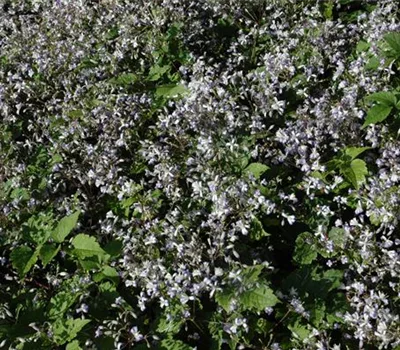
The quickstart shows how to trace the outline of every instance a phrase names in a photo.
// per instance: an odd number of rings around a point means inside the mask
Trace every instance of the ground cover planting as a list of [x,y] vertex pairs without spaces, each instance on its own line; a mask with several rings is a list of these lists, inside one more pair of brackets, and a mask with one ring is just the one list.
[[339,0],[101,0],[0,0],[0,349],[159,349],[174,350],[205,349],[254,349],[277,350],[300,349],[400,349],[399,299],[400,295],[399,219],[400,215],[400,3],[393,0],[367,1]]

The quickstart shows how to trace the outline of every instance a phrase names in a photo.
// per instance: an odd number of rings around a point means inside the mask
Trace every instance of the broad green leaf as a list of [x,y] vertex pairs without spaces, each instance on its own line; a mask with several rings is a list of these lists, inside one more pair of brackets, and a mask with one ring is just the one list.
[[62,318],[63,314],[73,305],[78,297],[79,297],[80,293],[75,293],[71,291],[61,291],[50,299],[48,315],[49,319],[57,319]]
[[97,256],[92,256],[94,257],[90,257],[83,259],[85,260],[81,259],[80,258],[79,263],[83,270],[88,271],[97,270],[101,268],[101,265]]
[[329,239],[333,241],[334,245],[338,247],[343,249],[345,245],[346,239],[345,233],[344,229],[336,227],[334,227],[328,232]]
[[172,84],[170,85],[164,85],[157,88],[155,93],[157,97],[160,97],[169,98],[184,94],[188,92],[188,90],[185,86],[181,85],[178,85]]
[[265,285],[261,285],[261,286],[245,292],[241,294],[239,298],[241,302],[242,306],[243,306],[247,309],[258,311],[262,311],[267,307],[271,307],[275,305],[279,302],[279,299],[275,296],[273,292],[269,287]]
[[389,115],[392,110],[392,107],[380,104],[378,104],[374,106],[367,112],[367,116],[365,121],[362,127],[362,129],[371,124],[375,124],[384,121]]
[[266,165],[261,163],[251,163],[246,167],[245,172],[251,173],[257,179],[259,179],[261,175],[265,172],[271,168]]
[[80,348],[79,341],[77,340],[72,341],[71,343],[67,344],[67,345],[65,350],[82,350],[81,346]]
[[297,320],[294,324],[290,324],[288,325],[288,329],[292,332],[294,336],[302,341],[308,337],[311,333],[311,331],[312,330],[308,329],[307,325],[302,324],[300,320]]
[[395,106],[397,102],[397,98],[394,94],[390,92],[386,92],[382,91],[383,92],[377,92],[370,95],[366,97],[367,102],[368,101],[375,102],[391,107]]
[[73,340],[86,324],[87,324],[92,320],[84,319],[70,319],[66,320],[62,319],[59,319],[53,323],[52,327],[54,340],[58,345],[62,345]]
[[265,231],[262,224],[260,220],[255,217],[254,218],[252,221],[250,229],[250,237],[251,239],[256,241],[260,240],[265,237],[270,236],[270,234]]
[[384,37],[384,39],[389,45],[393,50],[397,57],[399,57],[400,55],[400,32],[393,32],[386,34]]
[[359,52],[369,51],[367,50],[370,48],[370,44],[365,41],[361,40],[360,40],[357,45],[356,47],[356,51]]
[[190,346],[179,340],[169,339],[165,339],[161,341],[161,349],[168,350],[192,350],[194,349]]
[[119,275],[116,269],[113,268],[109,266],[104,266],[102,270],[100,272],[93,275],[93,279],[95,282],[99,282],[105,279],[111,280],[115,285],[118,285],[119,281]]
[[358,185],[361,184],[365,182],[365,175],[369,174],[368,173],[368,170],[366,164],[363,160],[359,159],[355,159],[350,163],[351,168],[355,175],[357,186],[354,187],[358,188]]
[[324,280],[328,280],[330,285],[328,290],[330,291],[337,288],[341,285],[342,281],[341,283],[344,273],[344,271],[332,269],[324,272],[322,278]]
[[55,242],[60,243],[62,243],[75,227],[77,223],[80,214],[79,210],[68,216],[61,219],[58,223],[55,229],[52,233],[51,237],[53,238]]
[[313,304],[310,305],[308,309],[310,309],[310,320],[314,326],[320,326],[324,318],[326,309],[325,304],[323,301],[316,299]]
[[80,110],[72,110],[68,112],[68,116],[74,119],[79,119],[83,117],[84,115],[84,111]]
[[358,156],[365,151],[371,149],[371,147],[347,147],[345,150],[345,154],[351,157],[351,160],[355,159]]
[[170,66],[166,65],[162,66],[156,65],[151,67],[149,72],[149,76],[148,80],[151,81],[155,81],[159,80],[162,76],[170,70]]
[[377,70],[380,66],[380,61],[376,56],[372,56],[368,61],[365,67],[368,70]]
[[137,78],[137,77],[135,74],[131,73],[123,73],[116,77],[112,79],[111,78],[111,83],[122,86],[125,86],[133,83],[136,82]]
[[316,259],[318,255],[316,250],[313,246],[313,237],[311,233],[307,232],[303,232],[297,237],[293,259],[297,264],[301,265],[305,265],[309,264]]
[[45,243],[41,248],[39,254],[39,256],[43,264],[43,266],[46,266],[57,254],[60,249],[60,245],[53,243]]
[[159,321],[157,325],[157,332],[163,333],[174,334],[178,334],[185,320],[182,318],[177,319],[173,317],[171,318],[162,317]]
[[109,254],[112,257],[118,257],[121,255],[123,246],[122,241],[116,240],[112,240],[114,241],[110,241],[104,248],[104,249],[108,255]]
[[220,306],[227,312],[231,311],[230,310],[230,307],[232,302],[235,297],[235,293],[231,290],[229,289],[219,292],[215,293],[215,299],[219,306]]
[[264,265],[259,264],[257,265],[251,266],[244,268],[240,275],[241,279],[242,279],[244,284],[251,284],[257,282],[261,273],[265,267]]
[[33,251],[29,246],[19,246],[21,247],[14,248],[10,255],[12,265],[17,271],[20,277],[23,278],[30,270],[36,262],[39,254],[39,250]]
[[72,241],[72,245],[74,248],[73,253],[80,258],[90,257],[94,256],[103,257],[107,254],[100,246],[98,242],[96,241],[95,237],[84,234],[78,234]]

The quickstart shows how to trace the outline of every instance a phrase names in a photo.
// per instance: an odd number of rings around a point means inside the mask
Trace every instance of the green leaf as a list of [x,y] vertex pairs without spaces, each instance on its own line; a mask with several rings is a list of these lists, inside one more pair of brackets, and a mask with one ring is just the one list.
[[334,245],[343,249],[345,245],[346,239],[345,233],[344,229],[336,227],[334,227],[329,231],[328,235],[329,239],[333,241]]
[[351,157],[351,160],[355,159],[358,156],[365,151],[371,149],[371,147],[347,147],[345,150],[345,154]]
[[79,341],[78,340],[74,340],[74,341],[68,344],[67,345],[65,350],[82,350],[82,349],[79,344]]
[[262,224],[260,220],[255,217],[254,217],[251,223],[250,232],[250,237],[251,239],[256,241],[260,240],[265,237],[270,236],[270,234],[265,231]]
[[117,85],[124,86],[135,83],[137,81],[137,77],[135,74],[131,73],[123,73],[112,79],[111,80],[110,82]]
[[59,319],[53,323],[52,327],[54,340],[58,345],[62,345],[73,340],[86,324],[88,324],[92,320],[84,319],[70,319],[66,320],[62,319]]
[[393,50],[397,57],[399,57],[400,55],[400,33],[398,32],[392,32],[390,33],[389,33],[384,36],[384,40],[386,41]]
[[271,307],[275,305],[279,302],[279,299],[275,296],[273,292],[269,287],[265,285],[261,285],[261,286],[245,292],[240,295],[240,300],[242,305],[247,309],[258,311],[262,311],[267,307]]
[[73,253],[80,258],[93,257],[91,256],[105,257],[106,253],[100,246],[98,242],[96,241],[95,237],[84,234],[78,234],[72,241],[72,245],[74,248]]
[[102,270],[100,272],[93,275],[93,279],[95,282],[99,282],[105,279],[107,279],[111,281],[116,285],[118,285],[119,281],[119,275],[116,269],[113,268],[109,266],[104,266]]
[[84,115],[84,111],[80,110],[72,110],[67,113],[69,117],[71,117],[73,119],[79,119],[83,117]]
[[377,70],[380,66],[380,61],[376,56],[372,56],[368,61],[365,67],[368,70]]
[[380,104],[378,104],[374,106],[367,112],[367,116],[365,121],[362,127],[362,129],[371,124],[375,124],[384,121],[389,115],[392,110],[392,107]]
[[219,306],[220,306],[227,312],[231,311],[230,310],[230,307],[232,302],[235,297],[235,293],[230,289],[228,289],[215,293],[215,299]]
[[329,281],[329,284],[328,291],[330,291],[337,288],[341,285],[342,281],[341,283],[344,273],[344,271],[332,269],[324,272],[321,279]]
[[364,161],[359,159],[356,159],[352,161],[350,165],[356,179],[356,183],[354,187],[357,189],[359,185],[365,182],[365,175],[369,174],[368,173],[368,170]]
[[367,50],[370,48],[370,44],[365,41],[361,40],[360,40],[357,45],[356,47],[356,51],[359,52],[369,51]]
[[395,106],[397,102],[397,98],[396,97],[393,93],[389,92],[385,92],[381,91],[383,92],[377,92],[370,95],[366,97],[367,102],[368,101],[375,102],[391,107]]
[[271,168],[261,163],[251,163],[246,167],[245,172],[253,174],[256,179],[259,179],[261,175],[265,172]]
[[57,254],[60,249],[60,245],[53,243],[45,243],[41,248],[39,254],[39,256],[43,264],[43,266],[46,266]]
[[174,334],[178,334],[185,320],[183,320],[185,319],[180,317],[179,319],[173,318],[174,317],[167,319],[166,317],[162,317],[159,321],[157,325],[157,332],[163,333]]
[[308,232],[303,232],[297,237],[293,259],[297,264],[301,265],[305,265],[309,264],[318,257],[317,252],[313,246],[313,242],[314,238],[312,234]]
[[169,339],[163,339],[161,342],[161,349],[170,350],[193,350],[193,348],[183,342],[179,340]]
[[114,241],[110,241],[104,248],[105,252],[111,256],[112,257],[118,257],[121,255],[123,246],[122,241],[118,240],[112,240]]
[[308,329],[307,325],[302,324],[300,320],[295,320],[297,321],[292,324],[288,325],[288,329],[291,331],[294,336],[302,341],[308,337],[311,333],[311,331],[312,330]]
[[10,255],[12,265],[17,271],[20,277],[23,278],[30,270],[36,262],[39,254],[38,250],[34,251],[28,246],[19,246],[21,247],[14,248]]
[[246,267],[245,267],[241,273],[240,276],[244,284],[250,284],[254,283],[258,281],[261,273],[265,267],[264,265],[260,264],[252,266]]
[[172,84],[170,85],[164,85],[157,88],[155,93],[157,97],[171,98],[180,95],[182,95],[188,92],[188,90],[185,86],[181,85],[178,85]]
[[49,306],[48,317],[51,319],[57,319],[61,318],[64,313],[73,305],[80,294],[79,293],[75,293],[71,291],[62,291],[53,296],[50,300]]
[[61,219],[57,225],[51,236],[54,240],[54,241],[58,243],[62,243],[75,227],[77,223],[80,214],[79,210],[68,216]]
[[156,81],[160,79],[166,73],[170,70],[170,66],[166,65],[162,66],[156,65],[151,67],[149,72],[149,76],[148,80],[151,81]]

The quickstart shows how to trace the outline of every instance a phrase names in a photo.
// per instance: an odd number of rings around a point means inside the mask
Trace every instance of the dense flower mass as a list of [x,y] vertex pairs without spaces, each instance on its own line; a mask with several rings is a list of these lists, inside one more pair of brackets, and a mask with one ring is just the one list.
[[12,349],[213,349],[400,349],[400,235],[400,145],[399,139],[400,93],[400,5],[397,1],[315,0],[198,0],[82,0],[76,1],[0,0],[0,313],[0,347]]

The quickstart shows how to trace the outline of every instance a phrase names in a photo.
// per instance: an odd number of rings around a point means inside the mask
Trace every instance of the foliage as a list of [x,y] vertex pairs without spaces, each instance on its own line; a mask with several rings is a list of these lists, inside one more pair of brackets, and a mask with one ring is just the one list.
[[339,0],[320,1],[272,0],[134,1],[0,0],[0,291],[0,347],[11,349],[223,349],[395,349],[400,347],[399,294],[400,134],[400,47],[399,4],[393,0],[371,1]]

